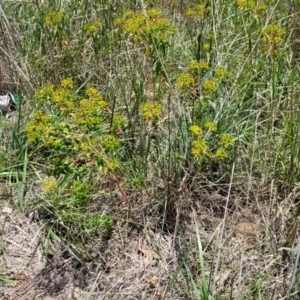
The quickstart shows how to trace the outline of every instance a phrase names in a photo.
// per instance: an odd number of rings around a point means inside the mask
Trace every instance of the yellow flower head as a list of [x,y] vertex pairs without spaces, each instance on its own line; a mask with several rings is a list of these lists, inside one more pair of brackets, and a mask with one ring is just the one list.
[[93,21],[95,22],[85,24],[84,27],[84,31],[89,32],[87,33],[92,34],[96,32],[101,28],[102,24],[100,21]]
[[234,137],[232,135],[228,134],[222,134],[220,137],[219,145],[220,143],[225,149],[229,147],[234,141]]
[[65,78],[67,79],[63,79],[61,82],[61,88],[67,89],[68,90],[72,90],[73,88],[73,82],[71,78]]
[[116,159],[112,159],[107,163],[106,167],[107,171],[116,171],[120,166],[120,162]]
[[199,61],[201,62],[195,61],[191,61],[193,62],[190,62],[189,66],[191,70],[208,70],[209,68],[208,63],[204,61]]
[[187,11],[186,14],[188,17],[195,18],[202,18],[205,14],[205,13],[210,11],[210,7],[208,5],[208,7],[204,4],[199,4],[193,9]]
[[203,50],[208,51],[209,51],[211,47],[209,43],[204,43],[203,46]]
[[223,66],[221,66],[217,67],[214,71],[214,75],[216,79],[217,78],[219,80],[224,80],[230,78],[232,75],[232,73],[226,70]]
[[194,79],[189,73],[185,72],[181,74],[177,77],[176,85],[178,89],[183,89],[193,87],[195,83],[194,84]]
[[238,6],[240,9],[249,10],[253,10],[255,8],[256,2],[257,1],[251,0],[237,0],[236,2]]
[[34,114],[33,118],[29,121],[26,127],[26,129],[27,139],[29,143],[34,143],[40,139],[42,135],[45,131],[48,126],[49,120],[50,122],[50,117],[42,112],[43,111],[36,111]]
[[50,84],[44,87],[45,88],[39,89],[36,93],[36,99],[39,100],[51,100],[51,99],[53,95],[54,89],[54,85],[52,84]]
[[105,150],[109,151],[113,151],[117,150],[120,146],[120,142],[119,141],[115,136],[111,135],[107,135],[103,137],[102,141],[102,145]]
[[96,97],[98,94],[98,92],[95,88],[91,87],[87,89],[86,92],[85,92],[88,97],[93,98],[91,97]]
[[226,151],[224,148],[219,148],[217,151],[215,156],[216,158],[221,160],[227,158],[228,156],[227,152]]
[[286,35],[286,31],[283,28],[276,24],[272,24],[270,25],[269,25],[263,30],[262,35],[262,42],[269,44],[271,44],[275,42],[277,44],[281,42],[285,36]]
[[217,123],[215,122],[206,122],[204,125],[205,129],[206,129],[211,132],[216,132],[217,130]]
[[198,136],[201,134],[202,130],[199,126],[195,125],[193,125],[189,127],[189,130],[193,135]]
[[171,25],[168,19],[161,16],[162,12],[157,9],[152,9],[140,12],[126,11],[122,18],[115,19],[115,24],[120,26],[129,34],[139,37],[139,40],[147,40],[149,38],[149,34],[151,34],[151,39],[153,39],[161,41],[166,42],[170,36],[174,33],[175,27]]
[[56,191],[58,186],[58,184],[55,178],[53,177],[47,177],[49,178],[45,178],[42,182],[42,187],[44,192],[48,193],[52,193]]
[[216,91],[218,87],[218,81],[216,80],[207,80],[203,82],[202,87],[204,91],[206,94],[210,94],[216,92]]
[[202,138],[197,140],[196,140],[192,142],[191,153],[191,154],[197,158],[201,158],[209,154],[209,148],[204,139]]
[[157,117],[161,114],[162,107],[161,104],[152,102],[146,102],[145,104],[141,105],[140,110],[145,119],[150,120],[151,120]]
[[126,119],[123,115],[117,114],[115,116],[114,114],[113,121],[113,125],[115,128],[119,128],[123,127],[126,123]]
[[62,22],[63,14],[59,12],[55,11],[51,11],[53,12],[49,12],[44,18],[45,23],[50,26],[53,27],[60,24]]
[[35,112],[34,115],[33,120],[31,121],[35,121],[37,123],[45,123],[49,121],[50,119],[50,117],[43,112],[39,110]]

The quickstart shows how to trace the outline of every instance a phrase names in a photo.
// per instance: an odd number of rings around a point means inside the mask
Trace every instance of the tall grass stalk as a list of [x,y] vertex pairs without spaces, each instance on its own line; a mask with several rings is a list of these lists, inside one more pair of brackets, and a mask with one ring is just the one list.
[[229,202],[231,195],[231,190],[233,182],[235,169],[235,164],[232,165],[231,173],[230,182],[227,194],[225,207],[221,230],[219,232],[217,242],[217,249],[218,249],[217,253],[217,257],[215,262],[213,283],[212,290],[212,291],[216,292],[216,286],[221,260],[221,256],[223,245],[223,239],[225,231],[225,226],[228,213],[228,208]]
[[[294,251],[293,258],[294,262],[293,263],[293,271],[292,276],[290,280],[290,284],[289,286],[287,300],[294,299],[295,299],[294,296],[298,297],[295,295],[299,294],[300,280],[299,267],[300,269],[300,240],[298,237],[298,241]],[[291,297],[292,291],[293,293],[292,299]]]
[[201,239],[197,222],[196,221],[196,217],[194,213],[195,226],[196,230],[197,243],[198,247],[198,252],[200,265],[201,271],[201,278],[202,284],[201,282],[202,298],[200,299],[209,300],[209,287],[208,282],[206,277],[204,259],[204,252],[202,246]]

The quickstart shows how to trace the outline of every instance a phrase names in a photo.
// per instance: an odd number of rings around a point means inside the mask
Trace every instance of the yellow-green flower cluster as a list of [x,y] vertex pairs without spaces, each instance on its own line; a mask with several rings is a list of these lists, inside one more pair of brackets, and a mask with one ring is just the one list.
[[218,66],[220,67],[216,67],[214,71],[214,77],[219,80],[223,80],[228,79],[231,77],[232,77],[232,73],[226,70],[223,66]]
[[104,149],[111,152],[116,150],[120,147],[120,143],[119,141],[115,136],[111,135],[107,135],[103,137],[102,141],[102,145]]
[[44,18],[45,23],[49,26],[53,27],[60,24],[62,22],[63,14],[59,12],[55,11],[52,11],[48,13]]
[[58,185],[57,180],[53,177],[47,177],[49,178],[45,178],[42,182],[42,188],[44,192],[48,193],[52,193],[56,191],[58,187]]
[[253,12],[257,14],[257,13],[261,13],[267,10],[268,6],[269,5],[274,3],[274,0],[263,0],[265,1],[259,0],[236,0],[237,5],[240,9]]
[[126,118],[122,115],[118,114],[115,114],[113,117],[113,126],[115,129],[119,129],[125,126],[126,122]]
[[200,158],[202,158],[208,155],[209,155],[209,148],[204,139],[202,138],[192,141],[191,150],[191,154],[195,157],[199,159]]
[[218,81],[215,79],[211,79],[213,80],[205,80],[202,85],[203,90],[205,94],[211,94],[217,91],[218,85]]
[[95,88],[90,88],[85,92],[88,98],[80,99],[77,107],[74,111],[75,122],[80,125],[86,125],[90,127],[94,127],[97,126],[103,122],[102,112],[107,110],[108,106],[107,102],[105,101]]
[[213,93],[217,91],[219,82],[223,80],[225,80],[229,79],[232,75],[232,73],[226,70],[223,66],[218,66],[220,67],[216,67],[214,71],[214,77],[213,79],[205,80],[202,84],[202,88],[205,95],[208,95]]
[[133,187],[138,188],[138,187],[142,187],[145,181],[145,177],[143,175],[140,175],[130,178],[130,181],[128,181],[128,184]]
[[211,47],[210,43],[204,43],[203,46],[203,50],[208,51],[209,51]]
[[242,9],[248,10],[252,10],[254,9],[256,5],[256,1],[254,0],[237,0],[236,2],[238,7]]
[[33,143],[37,142],[45,131],[48,126],[49,120],[50,122],[50,117],[42,112],[43,111],[36,111],[33,117],[29,122],[26,127],[27,139],[29,143]]
[[195,125],[191,125],[189,128],[189,131],[195,136],[199,136],[202,132],[202,130],[199,126]]
[[[59,88],[55,89],[53,85],[49,85],[48,89],[50,91],[48,95],[47,99],[57,106],[61,111],[65,111],[70,112],[74,109],[74,103],[72,102],[73,94],[73,83],[72,79],[68,78],[62,80]],[[39,93],[44,92],[43,89],[39,91]]]
[[110,159],[107,164],[106,166],[106,170],[104,171],[115,171],[120,168],[120,164],[119,160],[115,159]]
[[86,115],[88,112],[88,114],[96,112],[97,114],[98,110],[103,110],[107,108],[107,104],[103,99],[99,97],[99,99],[94,98],[90,99],[86,99],[86,98],[80,100],[79,102],[79,106],[77,110],[77,113],[81,115],[82,114]]
[[[42,89],[37,92],[37,99],[49,100],[46,108],[50,110],[53,117],[37,110],[27,126],[27,133],[28,143],[32,146],[39,145],[49,156],[48,162],[54,167],[54,174],[60,174],[60,172],[71,172],[72,170],[78,174],[85,172],[96,162],[96,166],[98,170],[102,169],[106,172],[111,172],[119,169],[120,164],[118,159],[121,151],[117,151],[121,145],[119,137],[126,122],[126,118],[122,115],[117,113],[113,115],[112,127],[110,123],[108,104],[102,97],[95,88],[91,87],[87,89],[85,98],[79,98],[74,89],[72,80],[68,78],[62,80],[58,88],[50,85]],[[161,110],[161,105],[156,104],[152,107],[152,103],[145,112],[148,117],[157,117]],[[51,179],[45,182],[45,190],[49,191],[54,189],[54,182],[51,189]],[[77,194],[75,198],[81,197],[80,193],[80,182],[77,187],[71,187]],[[82,193],[82,200],[85,201]]]
[[211,132],[216,132],[217,130],[217,124],[218,123],[209,121],[205,123],[204,126],[205,129]]
[[59,88],[55,90],[53,90],[51,96],[51,100],[49,96],[50,101],[57,105],[57,106],[61,111],[72,112],[74,108],[73,95],[73,83],[72,79],[68,78],[62,80]]
[[179,75],[176,82],[176,85],[178,89],[185,89],[193,87],[195,83],[194,80],[194,79],[189,73],[185,72]]
[[73,82],[71,78],[66,78],[62,80],[61,83],[61,88],[69,90],[73,90]]
[[54,85],[52,84],[50,84],[44,87],[45,88],[39,89],[36,93],[36,99],[42,101],[48,101],[52,99],[54,90]]
[[207,35],[207,40],[211,42],[215,41],[216,39],[216,35],[213,33]]
[[276,24],[272,24],[270,25],[269,25],[263,30],[262,35],[262,42],[267,44],[271,44],[275,42],[277,44],[281,42],[285,36],[286,35],[286,31],[280,26]]
[[59,104],[64,102],[64,101],[70,93],[66,90],[62,88],[58,88],[58,90],[57,88],[53,94],[53,98],[52,100],[55,104]]
[[221,160],[227,158],[228,156],[227,149],[232,145],[234,141],[234,137],[232,135],[228,134],[222,134],[220,137],[219,144],[221,144],[221,146],[216,152],[215,156],[216,158]]
[[97,89],[96,89],[92,87],[91,87],[87,89],[85,93],[89,98],[97,97],[98,96],[98,92]]
[[69,113],[73,111],[75,106],[74,107],[73,96],[73,92],[65,88],[59,88],[55,90],[53,94],[52,101],[62,112],[69,112]]
[[219,142],[224,148],[228,148],[233,143],[235,138],[232,135],[228,134],[223,134],[220,136],[220,140]]
[[103,157],[103,156],[100,155],[97,159],[98,170],[102,173],[106,174],[109,173],[114,172],[120,169],[121,165],[120,161],[116,158],[106,158],[104,162]]
[[98,92],[95,88],[89,88],[88,90],[87,88],[86,95],[89,97],[88,102],[89,100],[88,106],[91,111],[96,111],[100,110],[102,111],[107,109],[108,108],[108,104],[107,103]]
[[220,149],[217,149],[215,156],[216,158],[220,160],[224,159],[228,157],[228,155],[227,151],[223,148],[218,148]]
[[63,122],[56,122],[52,124],[48,124],[50,125],[44,129],[46,130],[41,134],[41,138],[43,143],[46,147],[52,148],[58,150],[65,149],[67,145],[72,144],[73,142],[73,138],[70,134],[69,127],[67,123]]
[[187,11],[186,14],[188,17],[195,18],[202,18],[205,14],[206,13],[210,11],[210,7],[205,5],[206,4],[199,4],[193,9]]
[[146,120],[151,120],[157,117],[161,114],[162,107],[161,104],[154,102],[147,102],[140,106],[140,110],[143,116]]
[[[135,13],[134,11],[130,10],[125,12],[123,16],[123,17],[115,19],[114,23],[117,25],[121,25],[127,32],[132,33],[137,33],[139,25],[143,22],[144,18],[139,15],[140,19],[140,21],[138,17]],[[128,20],[133,20],[130,22],[128,22]]]
[[[69,130],[69,125],[70,120],[75,131],[77,126],[84,126],[89,129],[91,128],[98,127],[103,121],[103,115],[104,111],[107,111],[108,104],[97,91],[95,88],[89,88],[86,92],[87,98],[78,100],[74,90],[72,79],[66,78],[61,81],[59,88],[55,89],[53,85],[49,85],[36,92],[37,99],[42,101],[49,100],[49,102],[53,104],[53,108],[57,108],[63,117],[64,116],[66,122],[51,122],[50,117],[45,114],[41,111],[37,111],[27,126],[27,138],[29,143],[34,143],[40,141],[48,148],[57,149],[55,150],[71,149],[71,145],[76,148],[76,145],[71,140]],[[121,125],[122,121],[119,116],[118,124]]]
[[134,35],[144,39],[144,37],[149,35],[150,33],[152,38],[165,42],[169,39],[169,38],[175,31],[175,27],[171,25],[168,19],[161,16],[162,12],[157,9],[152,9],[144,11],[135,13],[136,12],[130,11],[125,12],[124,16],[115,20],[115,24],[121,25],[126,32]]
[[89,34],[93,34],[99,30],[102,27],[102,23],[99,21],[93,21],[95,22],[88,23],[84,25],[84,31],[88,32]]
[[34,114],[33,118],[36,122],[45,123],[49,121],[49,116],[48,116],[41,111],[39,110],[37,110]]
[[99,107],[98,107],[96,102],[94,101],[90,101],[87,99],[82,99],[79,101],[79,105],[76,109],[73,114],[75,123],[78,125],[85,126],[92,128],[95,127],[103,122],[103,119],[100,113]]
[[192,61],[191,63],[190,61],[189,68],[192,70],[208,70],[209,68],[208,63],[204,61]]
[[[191,144],[191,155],[198,159],[203,158],[210,158],[222,160],[228,157],[227,149],[231,146],[234,141],[234,137],[229,134],[222,134],[219,139],[219,144],[222,146],[216,150],[215,154],[211,153],[211,149],[215,147],[213,145],[215,138],[215,136],[211,134],[205,135],[208,139],[204,139],[201,134],[202,134],[202,129],[196,125],[189,126],[189,130],[193,136],[193,140]],[[204,124],[205,131],[206,129],[208,133],[213,133],[217,132],[217,123],[213,121],[209,121]]]
[[[189,73],[194,70],[200,70],[205,71],[209,69],[207,62],[203,61],[194,61],[190,62],[189,67],[191,71],[189,72],[184,72],[179,75],[176,81],[176,87],[179,89],[184,89],[195,88],[195,81],[194,77]],[[228,71],[222,66],[219,66],[215,68],[214,73],[214,77],[211,79],[207,79],[202,82],[202,90],[204,95],[209,95],[217,91],[218,87],[218,85],[221,81],[229,79],[232,75],[232,73]]]

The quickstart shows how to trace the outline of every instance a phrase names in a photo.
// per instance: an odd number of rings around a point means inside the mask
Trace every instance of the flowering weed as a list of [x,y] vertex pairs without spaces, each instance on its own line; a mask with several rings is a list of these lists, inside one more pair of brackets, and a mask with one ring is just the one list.
[[61,24],[63,18],[63,14],[59,12],[56,11],[52,11],[48,13],[44,18],[45,23],[50,26],[53,27],[58,25]]

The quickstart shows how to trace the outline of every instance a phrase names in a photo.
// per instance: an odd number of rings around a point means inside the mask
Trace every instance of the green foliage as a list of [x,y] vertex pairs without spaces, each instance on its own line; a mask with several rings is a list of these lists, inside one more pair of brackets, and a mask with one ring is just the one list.
[[121,25],[125,32],[134,36],[136,41],[141,42],[146,42],[149,48],[148,49],[152,55],[155,53],[155,49],[153,47],[157,46],[160,50],[164,50],[168,43],[169,38],[173,35],[175,31],[175,27],[171,25],[169,19],[162,16],[162,12],[158,9],[151,9],[144,11],[140,12],[126,11],[122,18],[115,19],[115,24]]
[[[94,159],[100,155],[106,155],[106,152],[114,152],[121,146],[118,138],[109,134],[109,125],[107,121],[108,110],[108,104],[94,88],[90,88],[86,90],[85,97],[80,97],[73,89],[73,84],[71,79],[64,79],[57,89],[53,85],[49,85],[36,92],[36,96],[38,108],[27,125],[27,139],[31,147],[35,147],[41,144],[41,150],[48,154],[47,160],[50,165],[58,165],[53,161],[62,160],[60,161],[68,160],[69,164],[74,167],[74,171],[78,166],[76,160],[79,156],[86,162],[80,167],[87,166]],[[58,174],[62,172],[54,167],[53,173]],[[102,136],[95,137],[95,131],[101,132]],[[65,173],[73,172],[70,168]],[[86,169],[90,168],[89,165]]]

